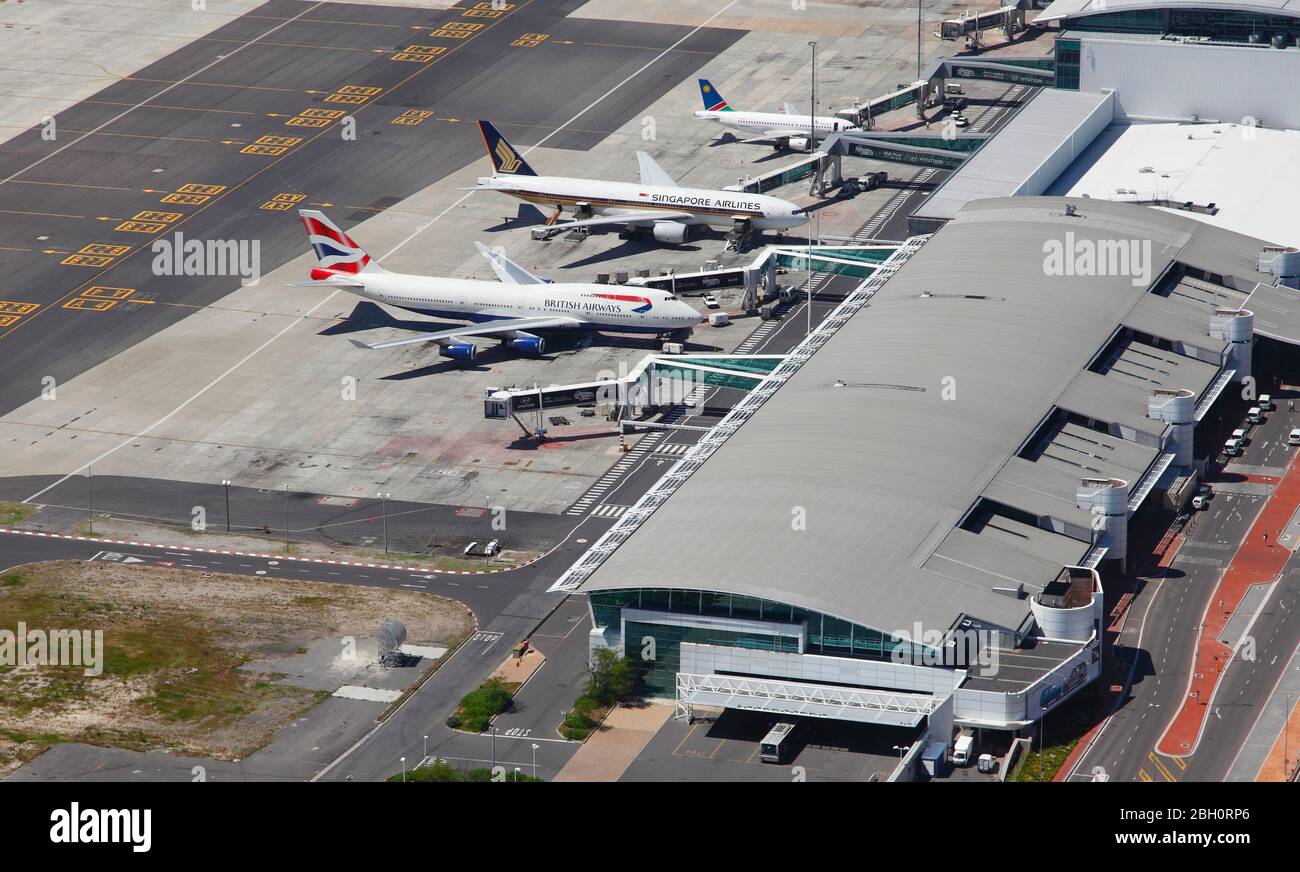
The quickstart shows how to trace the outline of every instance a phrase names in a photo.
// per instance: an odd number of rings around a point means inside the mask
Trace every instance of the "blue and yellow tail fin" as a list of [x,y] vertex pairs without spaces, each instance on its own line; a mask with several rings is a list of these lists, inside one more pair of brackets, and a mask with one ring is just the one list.
[[700,91],[704,106],[706,111],[733,111],[717,90],[708,79],[698,79]]
[[527,163],[521,155],[490,122],[480,119],[477,123],[487,151],[493,163],[495,173],[502,174],[536,176],[537,174]]

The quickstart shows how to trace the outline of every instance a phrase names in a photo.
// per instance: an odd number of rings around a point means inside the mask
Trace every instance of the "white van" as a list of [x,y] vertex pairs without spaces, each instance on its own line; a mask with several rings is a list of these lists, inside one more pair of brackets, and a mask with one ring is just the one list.
[[1244,446],[1246,439],[1246,433],[1245,429],[1239,428],[1232,431],[1231,438],[1232,440],[1236,440]]
[[1274,405],[1270,394],[1261,394],[1258,398],[1258,406],[1265,412],[1274,410]]
[[1224,454],[1231,457],[1240,455],[1242,452],[1242,443],[1240,439],[1236,438],[1230,438],[1225,443],[1223,449]]
[[1260,424],[1263,420],[1263,412],[1260,406],[1253,406],[1248,410],[1247,417],[1247,421],[1252,424]]
[[1300,428],[1294,428],[1289,433],[1287,441],[1290,446],[1300,446]]
[[959,735],[954,744],[952,758],[953,765],[962,766],[969,765],[973,748],[973,736],[969,735]]

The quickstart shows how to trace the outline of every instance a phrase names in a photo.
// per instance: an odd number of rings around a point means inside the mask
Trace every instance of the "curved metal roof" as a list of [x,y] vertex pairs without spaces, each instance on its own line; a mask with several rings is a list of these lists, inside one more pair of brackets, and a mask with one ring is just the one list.
[[1209,9],[1248,12],[1266,15],[1276,15],[1300,17],[1300,0],[1056,0],[1035,18],[1035,23],[1044,23],[1097,14],[1162,9]]
[[[1020,582],[1032,593],[1089,549],[1084,539],[996,519],[974,539],[958,525],[1144,298],[1149,288],[1129,276],[1045,276],[1044,245],[1071,233],[1070,240],[1150,239],[1152,282],[1171,260],[1213,264],[1215,273],[1254,281],[1261,242],[1177,215],[1140,206],[1084,199],[1021,197],[971,202],[912,257],[786,384],[615,551],[581,587],[585,591],[640,588],[707,590],[786,602],[889,632],[913,627],[948,629],[963,615],[1015,630],[1029,615],[1028,601],[1000,592]],[[1066,215],[1066,203],[1077,205],[1078,215]]]

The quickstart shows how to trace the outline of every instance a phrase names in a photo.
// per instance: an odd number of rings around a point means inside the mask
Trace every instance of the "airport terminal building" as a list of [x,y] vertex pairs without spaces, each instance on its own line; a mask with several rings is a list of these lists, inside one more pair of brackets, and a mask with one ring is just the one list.
[[1005,730],[1026,728],[1101,674],[1105,576],[1125,564],[1130,525],[1146,510],[1167,511],[1190,498],[1197,467],[1216,452],[1222,436],[1197,432],[1218,401],[1251,375],[1256,320],[1251,301],[1283,313],[1277,333],[1300,336],[1295,254],[1180,214],[1135,205],[1064,197],[1019,197],[969,201],[933,235],[912,238],[767,380],[706,436],[555,585],[590,596],[592,649],[611,648],[636,662],[647,692],[676,699],[681,714],[700,704],[913,727],[925,722],[938,738],[954,724]]

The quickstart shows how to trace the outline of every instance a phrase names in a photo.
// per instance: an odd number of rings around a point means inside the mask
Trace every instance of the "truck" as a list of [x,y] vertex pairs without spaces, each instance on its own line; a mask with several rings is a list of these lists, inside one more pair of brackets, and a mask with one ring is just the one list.
[[972,757],[974,742],[974,738],[970,733],[964,733],[959,734],[954,743],[952,755],[952,761],[955,766],[965,766],[970,764]]

